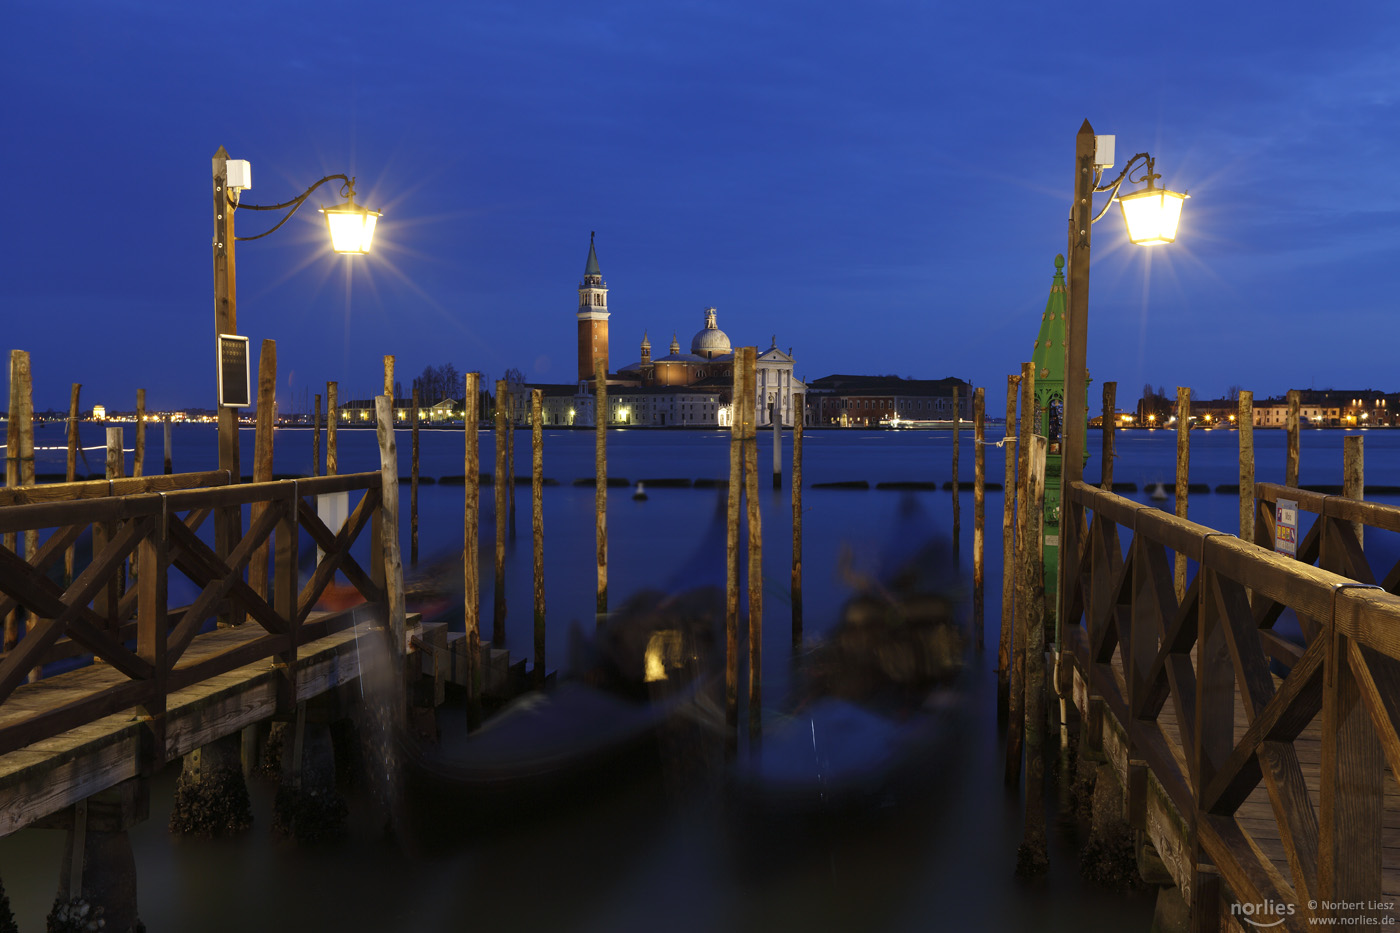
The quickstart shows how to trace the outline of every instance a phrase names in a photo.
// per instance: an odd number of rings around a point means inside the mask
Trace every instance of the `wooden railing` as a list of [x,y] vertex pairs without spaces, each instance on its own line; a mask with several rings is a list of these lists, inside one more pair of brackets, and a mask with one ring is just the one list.
[[[39,531],[43,543],[26,557],[0,546],[0,619],[16,612],[29,616],[18,643],[0,656],[0,755],[131,707],[151,727],[154,755],[161,756],[166,699],[171,692],[265,658],[288,672],[295,666],[299,646],[324,635],[342,620],[312,610],[338,572],[370,603],[385,602],[381,533],[381,476],[380,472],[229,486],[227,474],[216,472],[0,489],[0,535]],[[252,505],[248,529],[225,559],[197,534],[214,510],[240,510]],[[190,652],[197,635],[213,627],[217,616],[250,626],[249,635],[216,652]],[[331,529],[319,518],[314,497],[334,493],[361,494],[343,527]],[[63,554],[90,529],[94,538],[92,560],[67,584],[62,580]],[[200,590],[189,606],[169,607],[170,574],[182,574]],[[21,685],[57,668],[90,665],[100,661],[101,676],[57,678],[26,688]],[[298,579],[303,534],[321,553],[308,580]],[[373,526],[368,569],[352,556],[351,549],[366,526]],[[264,559],[271,548],[271,577],[249,572],[249,563]],[[133,584],[123,592],[123,575],[129,562]]]
[[[1359,527],[1400,531],[1400,509],[1268,484],[1257,484],[1257,545],[1078,482],[1067,489],[1063,530],[1068,568],[1058,689],[1074,690],[1092,734],[1101,717],[1104,751],[1125,781],[1129,822],[1151,838],[1198,916],[1247,916],[1288,929],[1306,929],[1314,917],[1377,916],[1376,902],[1393,901],[1400,873],[1384,837],[1385,805],[1400,767],[1400,598],[1391,593],[1400,583],[1400,567],[1390,569],[1379,583],[1366,562]],[[1295,560],[1272,552],[1273,505],[1281,497],[1317,516]],[[1173,582],[1171,553],[1185,555],[1195,568],[1180,599]],[[1285,615],[1298,621],[1299,637],[1276,630]]]

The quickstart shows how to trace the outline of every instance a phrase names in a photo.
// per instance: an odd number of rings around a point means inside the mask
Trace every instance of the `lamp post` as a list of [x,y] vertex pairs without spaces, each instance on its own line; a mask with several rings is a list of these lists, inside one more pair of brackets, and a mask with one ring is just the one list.
[[[1130,241],[1141,246],[1174,242],[1185,194],[1156,187],[1155,160],[1147,152],[1135,154],[1112,181],[1102,182],[1103,173],[1114,164],[1115,136],[1096,136],[1087,118],[1076,136],[1074,200],[1069,221],[1068,333],[1065,345],[1065,387],[1064,452],[1061,477],[1061,503],[1067,487],[1082,478],[1086,453],[1085,438],[1087,426],[1087,338],[1091,232],[1093,223],[1102,218],[1115,201],[1119,202]],[[1061,523],[1070,548],[1076,548],[1080,529],[1067,520]],[[1094,214],[1093,195],[1100,192],[1109,192],[1109,202],[1098,214]],[[1119,188],[1126,181],[1134,184],[1145,180],[1146,188],[1119,196]],[[1069,590],[1063,578],[1068,561],[1060,561],[1059,598],[1066,598]],[[1067,607],[1061,605],[1056,617],[1063,621]]]
[[[214,224],[213,250],[216,347],[223,347],[220,337],[237,335],[237,314],[234,242],[262,238],[278,230],[319,186],[331,180],[341,180],[341,196],[347,199],[346,204],[324,209],[334,251],[361,255],[369,250],[379,212],[368,210],[354,203],[354,179],[344,175],[326,176],[312,185],[301,195],[285,203],[265,206],[240,204],[241,191],[251,188],[251,171],[248,161],[231,159],[222,145],[212,158],[212,185]],[[238,433],[238,404],[227,404],[222,396],[218,401],[218,468],[228,471],[231,483],[240,481]],[[269,231],[241,238],[235,235],[234,214],[239,210],[282,211],[286,213]],[[221,510],[214,515],[216,548],[221,557],[231,553],[241,532],[241,516],[236,521]],[[247,404],[246,392],[242,399],[232,399]]]

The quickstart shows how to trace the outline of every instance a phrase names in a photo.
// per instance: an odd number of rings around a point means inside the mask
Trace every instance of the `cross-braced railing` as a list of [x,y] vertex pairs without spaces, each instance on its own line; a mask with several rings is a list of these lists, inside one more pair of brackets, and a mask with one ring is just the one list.
[[[1386,825],[1399,817],[1385,807],[1400,765],[1400,608],[1400,568],[1392,568],[1378,586],[1361,547],[1360,525],[1400,532],[1400,509],[1266,484],[1257,485],[1259,546],[1081,483],[1067,490],[1064,539],[1070,561],[1062,634],[1062,690],[1074,672],[1089,712],[1113,727],[1132,823],[1153,838],[1196,911],[1223,911],[1302,931],[1317,917],[1380,916],[1400,885],[1400,845],[1386,845]],[[1294,559],[1272,552],[1272,503],[1282,496],[1319,516]],[[1172,555],[1185,555],[1194,571],[1181,595],[1173,582]]]
[[[328,586],[339,572],[369,602],[382,605],[385,599],[381,543],[380,472],[230,486],[223,472],[6,489],[0,499],[0,535],[39,530],[43,543],[29,556],[0,546],[0,619],[17,613],[28,616],[22,635],[0,658],[0,755],[130,707],[151,727],[153,763],[159,764],[168,694],[264,658],[291,672],[300,646],[346,624],[344,614],[313,612]],[[251,506],[248,528],[225,558],[199,535],[201,527],[214,510],[241,510]],[[333,530],[320,519],[314,498],[339,492],[360,497],[342,526]],[[92,529],[92,558],[69,582],[61,578],[64,553]],[[195,650],[198,635],[213,628],[220,618],[246,627],[246,637],[220,642],[218,648]],[[198,592],[192,603],[176,608],[168,605],[171,572],[185,576]],[[315,566],[303,582],[300,571],[303,537],[319,551]],[[368,568],[351,553],[358,538],[372,524]],[[69,674],[26,687],[27,682],[61,669]],[[270,551],[270,575],[249,570],[267,566]],[[123,588],[128,565],[132,584]]]

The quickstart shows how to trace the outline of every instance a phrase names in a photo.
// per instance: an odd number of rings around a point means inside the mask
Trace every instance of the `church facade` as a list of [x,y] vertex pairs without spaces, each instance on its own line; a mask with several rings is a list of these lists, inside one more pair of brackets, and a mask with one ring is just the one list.
[[[717,308],[709,307],[703,310],[703,324],[684,351],[675,332],[664,356],[653,356],[648,334],[643,331],[638,361],[611,369],[609,365],[609,323],[608,292],[597,257],[593,234],[578,292],[578,389],[567,402],[562,392],[546,393],[546,405],[559,410],[545,414],[547,422],[562,424],[592,424],[592,388],[600,360],[608,377],[608,423],[663,426],[728,426],[731,412],[734,352],[729,336],[719,328]],[[756,355],[757,423],[770,426],[774,413],[788,427],[804,414],[793,399],[807,388],[794,374],[795,362],[791,352],[779,350],[775,335],[771,347]]]

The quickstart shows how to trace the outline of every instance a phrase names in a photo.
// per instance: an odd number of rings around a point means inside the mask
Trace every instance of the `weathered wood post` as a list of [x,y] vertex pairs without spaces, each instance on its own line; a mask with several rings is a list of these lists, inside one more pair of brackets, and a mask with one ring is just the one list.
[[595,361],[595,481],[596,544],[597,560],[596,624],[599,628],[606,622],[608,607],[607,566],[607,526],[606,522],[607,490],[606,429],[608,416],[607,407],[607,366],[605,357],[597,357]]
[[[7,425],[6,470],[7,485],[30,486],[35,483],[33,431],[32,378],[30,357],[27,351],[11,350],[10,395]],[[23,535],[23,551],[16,548],[16,537],[5,535],[5,546],[13,550],[18,557],[33,559],[37,550],[37,530],[26,530]],[[13,647],[20,635],[20,617],[15,612],[5,618],[5,650]],[[32,613],[25,612],[25,616],[33,623]]]
[[1300,447],[1299,438],[1300,416],[1300,390],[1289,390],[1287,394],[1287,412],[1286,417],[1287,447],[1284,486],[1297,487],[1299,482]]
[[420,461],[419,430],[419,389],[413,388],[411,399],[411,444],[412,448],[411,459],[411,554],[410,559],[411,565],[416,567],[418,561],[419,539],[419,523],[418,504]]
[[397,401],[394,382],[395,356],[387,353],[383,358],[384,395],[388,396],[391,401],[390,412],[392,425],[395,421],[393,403]]
[[984,553],[985,542],[985,390],[979,386],[973,393],[974,446],[974,499],[972,624],[975,634],[975,644],[979,655],[984,649],[985,607]]
[[507,402],[507,426],[506,441],[507,485],[510,537],[514,540],[516,524],[515,489],[516,465],[514,454],[514,441],[516,430],[515,405],[515,395],[511,385],[508,381],[506,394]]
[[327,382],[326,456],[326,466],[325,475],[330,476],[337,475],[338,469],[337,429],[339,417],[338,402],[338,382]]
[[[380,451],[381,469],[382,551],[384,563],[383,573],[388,607],[388,620],[396,658],[402,659],[406,652],[406,614],[402,564],[399,542],[399,507],[397,458],[394,425],[394,399],[391,393],[375,398],[377,437]],[[392,357],[386,357],[386,363],[392,366]]]
[[[81,383],[72,383],[70,399],[70,408],[67,423],[67,454],[65,476],[66,482],[74,482],[76,478],[76,468],[79,445],[79,400]],[[65,550],[64,588],[67,589],[74,577],[75,546],[71,545]]]
[[769,407],[773,439],[773,450],[772,454],[773,466],[772,476],[773,476],[773,489],[781,489],[782,483],[782,427],[781,398],[779,394]]
[[1252,391],[1241,391],[1238,401],[1237,424],[1239,447],[1239,537],[1243,542],[1253,543],[1255,532],[1255,502],[1254,497],[1255,475],[1255,459],[1253,434]]
[[[275,399],[277,372],[276,342],[271,339],[264,339],[261,348],[258,371],[257,406],[253,479],[255,483],[271,482],[273,470]],[[249,564],[249,585],[259,595],[266,598],[268,594],[269,544],[265,541],[256,547]],[[268,507],[267,502],[254,502],[250,510],[250,526],[255,525]]]
[[480,700],[482,683],[480,636],[479,536],[480,482],[479,437],[480,373],[470,372],[464,377],[464,462],[465,484],[464,509],[464,613],[468,676],[468,722],[470,728],[475,728],[481,720]]
[[[118,608],[120,598],[123,592],[125,579],[125,564],[121,563],[113,572],[108,582],[100,592],[101,614],[114,634],[119,629]],[[107,444],[105,466],[105,476],[109,482],[124,477],[124,433],[122,427],[108,427],[106,431]],[[116,536],[118,525],[114,522],[104,523],[94,523],[94,553],[99,553]]]
[[744,435],[745,494],[747,502],[746,520],[748,529],[747,558],[749,632],[749,734],[751,743],[757,742],[761,733],[762,653],[762,569],[761,518],[757,476],[756,347],[741,347],[736,359],[742,359],[744,384],[741,409]]
[[[1186,387],[1177,387],[1177,454],[1175,488],[1175,514],[1180,518],[1186,518],[1188,513],[1190,430],[1190,389]],[[1174,566],[1174,586],[1178,604],[1185,598],[1188,555],[1177,551]]]
[[1018,854],[1017,873],[1023,876],[1042,874],[1049,868],[1044,805],[1044,746],[1046,677],[1044,631],[1045,594],[1044,590],[1043,523],[1047,437],[1033,434],[1029,444],[1029,472],[1024,488],[1026,497],[1020,511],[1019,549],[1021,557],[1017,602],[1024,610],[1018,623],[1018,631],[1026,631],[1025,732],[1026,780],[1024,801],[1025,813],[1023,841]]
[[[1364,436],[1357,435],[1343,437],[1343,483],[1342,494],[1347,498],[1360,501],[1364,499]],[[1364,548],[1364,522],[1357,521],[1350,524],[1359,546]]]
[[[1330,915],[1341,918],[1375,917],[1377,892],[1383,891],[1384,800],[1387,782],[1385,775],[1386,756],[1370,710],[1372,702],[1379,703],[1380,688],[1372,681],[1372,674],[1359,678],[1354,659],[1360,654],[1352,638],[1340,632],[1340,623],[1334,618],[1320,637],[1327,640],[1323,679],[1321,767],[1319,805],[1318,888],[1316,899],[1336,904]],[[1343,496],[1359,500],[1363,498],[1364,453],[1363,436],[1344,436]],[[1342,555],[1325,561],[1328,568],[1355,578]],[[1340,529],[1344,535],[1352,527],[1360,535],[1360,524],[1344,523]],[[1369,616],[1351,609],[1353,619],[1365,619]]]
[[952,400],[953,414],[951,463],[953,558],[955,566],[960,565],[960,487],[959,466],[960,444],[960,408],[959,389],[956,385],[952,387]]
[[1017,480],[1017,397],[1021,376],[1008,374],[1007,385],[1005,431],[1002,443],[1004,464],[1002,537],[1003,541],[1002,603],[997,666],[998,692],[998,720],[1005,723],[1009,714],[1010,677],[1012,647],[1015,627],[1014,620],[1014,541],[1014,509]]
[[[1027,654],[1029,641],[1028,618],[1033,608],[1025,603],[1027,593],[1018,586],[1016,590],[1014,632],[1014,646],[1012,660],[1005,779],[1008,786],[1016,786],[1020,779],[1025,719],[1024,710]],[[1035,422],[1035,371],[1033,363],[1024,363],[1020,380],[1021,406],[1017,452],[1017,548],[1013,553],[1013,581],[1015,558],[1027,544],[1023,537],[1026,527],[1023,516],[1030,505],[1027,485],[1030,480],[1030,450]]]
[[144,467],[146,440],[146,390],[138,387],[136,406],[135,446],[133,464],[133,477],[140,477],[144,475]]
[[726,523],[726,696],[727,753],[735,752],[738,725],[739,635],[739,601],[740,581],[739,570],[741,502],[744,490],[741,401],[744,386],[742,352],[735,352],[734,359],[730,425],[731,431],[729,480]]
[[170,417],[168,414],[164,419],[163,424],[164,457],[163,468],[163,475],[171,475],[173,471],[172,446],[172,429]]
[[506,615],[507,610],[505,588],[505,558],[508,503],[507,488],[506,411],[505,406],[506,380],[496,380],[495,433],[495,471],[493,479],[496,527],[495,550],[492,646],[504,648]]
[[543,491],[544,480],[543,471],[542,407],[543,390],[533,389],[531,393],[532,443],[532,530],[534,597],[534,682],[537,689],[544,686],[546,671],[546,626],[545,617],[546,609],[544,571]]
[[794,396],[793,461],[791,484],[793,527],[793,548],[791,582],[792,626],[792,646],[794,651],[800,650],[803,639],[802,565],[802,458],[803,432],[805,417],[805,394],[799,393]]
[[321,395],[318,393],[314,395],[313,418],[313,437],[311,477],[320,476],[321,466]]
[[1104,382],[1103,389],[1102,427],[1101,490],[1112,493],[1114,469],[1116,418],[1116,382]]

